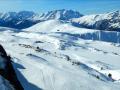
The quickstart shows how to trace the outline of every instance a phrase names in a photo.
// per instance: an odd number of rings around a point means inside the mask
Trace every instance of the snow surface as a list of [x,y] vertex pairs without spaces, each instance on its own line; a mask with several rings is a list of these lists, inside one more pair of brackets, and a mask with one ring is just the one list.
[[70,23],[65,23],[59,20],[50,20],[42,22],[41,22],[29,28],[25,29],[23,29],[23,31],[34,32],[40,32],[44,33],[51,32],[61,32],[76,33],[80,33],[78,34],[82,33],[80,34],[85,33],[92,32],[90,33],[94,32],[95,32],[95,31],[88,29],[82,29],[81,27],[81,29],[77,27],[72,26]]
[[84,27],[87,27],[95,29],[108,30],[112,30],[110,31],[114,30],[112,31],[116,30],[117,31],[118,30],[119,32],[120,24],[120,11],[114,11],[116,12],[112,12],[101,14],[86,15],[82,17],[73,19],[71,20],[72,22],[80,25]]
[[[68,23],[61,23],[60,21],[56,20],[49,20],[51,21],[47,21],[39,23],[34,26],[27,29],[22,30],[22,32],[7,31],[7,27],[5,31],[1,31],[0,34],[0,43],[3,45],[7,52],[9,54],[12,56],[13,64],[14,67],[18,77],[25,90],[120,90],[120,64],[119,66],[120,60],[120,45],[119,43],[107,42],[95,40],[89,40],[81,39],[78,35],[90,33],[94,33],[99,32],[90,29],[78,28],[75,27]],[[112,74],[112,78],[108,76],[109,73]]]
[[78,18],[82,16],[84,16],[78,12],[73,10],[68,10],[62,9],[60,10],[55,10],[46,12],[48,13],[43,13],[39,19],[42,20],[49,20],[53,19],[60,20],[68,21],[73,18]]

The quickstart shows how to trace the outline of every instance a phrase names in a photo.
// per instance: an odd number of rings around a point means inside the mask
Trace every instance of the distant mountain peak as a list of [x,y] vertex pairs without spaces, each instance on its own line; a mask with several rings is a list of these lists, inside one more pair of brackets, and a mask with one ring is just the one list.
[[54,19],[65,20],[69,20],[73,18],[78,18],[82,16],[83,16],[83,15],[76,11],[70,10],[61,9],[59,10],[48,11],[47,13],[42,14],[41,19],[46,20]]
[[86,15],[80,18],[74,19],[72,21],[73,24],[77,26],[82,27],[80,26],[92,29],[106,30],[113,31],[120,31],[120,11],[113,11],[115,12],[110,12],[102,14],[88,15]]
[[119,18],[120,16],[120,11],[116,11],[108,13],[112,18]]
[[107,12],[110,14],[120,14],[120,11],[118,10],[111,12]]
[[20,29],[26,28],[31,26],[35,24],[40,20],[34,17],[38,17],[39,15],[31,11],[21,11],[19,12],[14,12],[0,13],[0,26],[13,28]]
[[60,9],[62,10],[57,10],[49,11],[46,13],[42,13],[44,14],[40,15],[31,11],[26,11],[14,12],[0,13],[0,26],[14,28],[18,29],[22,29],[27,28],[39,22],[48,20],[55,19],[67,21],[73,18],[78,18],[82,16],[83,16],[83,15],[76,11],[70,10]]
[[34,25],[40,22],[46,21],[49,20],[58,20],[66,22],[70,22],[74,25],[79,27],[83,26],[82,27],[94,29],[105,30],[120,31],[120,11],[108,12],[109,13],[100,14],[88,15],[84,15],[84,16],[77,11],[72,10],[60,9],[58,10],[48,11],[48,12],[41,14],[41,15],[31,11],[26,11],[14,12],[0,13],[0,26],[13,28],[20,29],[24,29]]

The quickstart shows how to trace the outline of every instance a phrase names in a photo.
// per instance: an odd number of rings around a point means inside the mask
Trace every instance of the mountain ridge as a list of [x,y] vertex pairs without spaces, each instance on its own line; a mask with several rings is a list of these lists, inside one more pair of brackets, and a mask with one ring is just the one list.
[[41,22],[54,19],[57,20],[58,20],[71,23],[73,26],[86,28],[91,29],[103,30],[112,31],[120,31],[120,11],[108,12],[109,13],[99,14],[84,15],[79,12],[71,10],[68,10],[62,9],[60,10],[55,10],[46,12],[48,13],[38,14],[36,13],[31,11],[27,11],[13,12],[3,13],[5,14],[0,13],[0,26],[5,27],[7,27],[19,29],[23,29],[28,28],[40,22]]
[[49,11],[46,13],[40,14],[42,15],[33,12],[31,11],[27,11],[13,12],[3,13],[5,14],[1,13],[0,14],[0,26],[14,28],[18,29],[22,29],[27,28],[33,25],[34,25],[39,22],[48,20],[53,19],[65,20],[68,21],[69,19],[81,17],[83,15],[79,13],[79,12],[71,10],[67,10],[64,9],[60,10]]
[[91,29],[105,30],[110,31],[120,31],[120,11],[113,11],[115,12],[111,12],[102,14],[98,14],[86,15],[80,18],[74,19],[72,21],[73,25],[80,27],[83,27]]

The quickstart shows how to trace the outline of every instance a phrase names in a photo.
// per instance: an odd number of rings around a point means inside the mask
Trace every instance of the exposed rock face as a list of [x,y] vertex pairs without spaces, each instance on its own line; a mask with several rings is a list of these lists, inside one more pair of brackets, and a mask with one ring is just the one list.
[[10,56],[8,56],[6,52],[2,46],[0,44],[0,75],[4,78],[9,81],[12,86],[15,88],[13,89],[11,89],[9,90],[13,90],[16,89],[14,90],[23,90],[23,88],[20,83],[18,79],[17,78],[16,74],[13,68]]
[[14,89],[13,85],[10,84],[10,82],[1,76],[0,77],[0,90],[15,90],[15,87]]

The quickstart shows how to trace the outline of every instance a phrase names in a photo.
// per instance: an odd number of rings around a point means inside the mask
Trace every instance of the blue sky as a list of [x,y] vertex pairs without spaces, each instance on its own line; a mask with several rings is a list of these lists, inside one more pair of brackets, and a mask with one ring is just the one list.
[[120,0],[0,0],[0,12],[14,11],[18,11],[25,10],[34,11],[39,13],[46,12],[51,10],[60,9],[71,9],[79,11],[84,14],[99,13],[108,12],[116,10],[120,10]]

